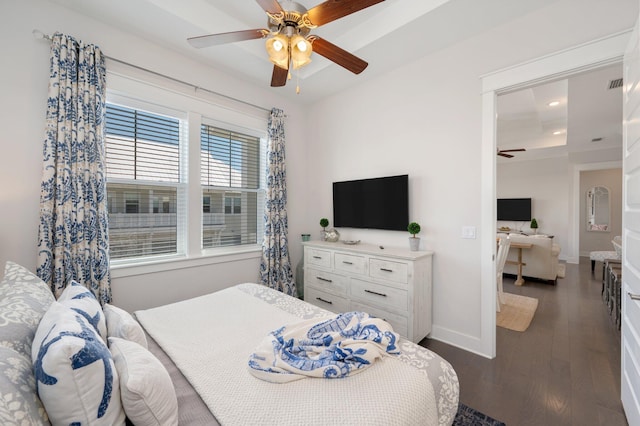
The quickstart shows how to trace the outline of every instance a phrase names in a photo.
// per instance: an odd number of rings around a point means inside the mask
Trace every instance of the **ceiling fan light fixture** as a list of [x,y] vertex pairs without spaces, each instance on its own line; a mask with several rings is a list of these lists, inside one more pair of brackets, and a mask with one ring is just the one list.
[[291,59],[294,69],[297,69],[306,65],[311,62],[312,47],[310,42],[306,39],[300,35],[296,35],[291,38]]
[[284,69],[288,69],[289,59],[289,41],[287,37],[281,34],[278,34],[266,40],[265,44],[268,55],[271,62],[279,67]]
[[355,74],[360,74],[369,65],[365,61],[326,40],[311,34],[311,30],[384,1],[385,0],[326,0],[309,9],[293,0],[256,0],[267,16],[267,28],[236,31],[188,38],[188,42],[194,47],[199,48],[256,39],[266,39],[265,46],[270,62],[274,63],[271,79],[271,87],[281,87],[285,85],[291,69],[298,69],[311,62],[311,56],[314,52]]

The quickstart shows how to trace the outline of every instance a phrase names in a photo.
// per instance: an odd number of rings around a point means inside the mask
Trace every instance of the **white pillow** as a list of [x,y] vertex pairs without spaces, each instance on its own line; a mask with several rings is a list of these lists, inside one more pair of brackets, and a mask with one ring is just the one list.
[[72,309],[83,316],[98,332],[101,338],[106,342],[107,338],[107,331],[105,318],[100,304],[91,290],[73,280],[63,291],[57,301]]
[[58,302],[53,302],[41,320],[35,335],[32,347],[32,361],[38,392],[52,424],[113,425],[122,425],[125,421],[125,415],[121,405],[118,375],[110,352],[101,338],[83,316]]
[[116,337],[136,342],[146,349],[148,348],[148,345],[144,330],[138,322],[127,311],[110,304],[104,304],[103,310],[106,320],[107,331],[108,337]]
[[115,337],[109,337],[109,344],[120,379],[120,386],[122,402],[126,414],[129,420],[137,426],[145,426],[149,425],[168,426],[178,424],[178,406],[176,394],[170,376],[159,360],[150,352],[135,342]]

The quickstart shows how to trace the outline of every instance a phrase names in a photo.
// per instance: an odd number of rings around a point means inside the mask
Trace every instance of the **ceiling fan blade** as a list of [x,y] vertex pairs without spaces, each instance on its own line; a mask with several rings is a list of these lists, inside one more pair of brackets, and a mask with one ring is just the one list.
[[512,158],[515,156],[508,154],[506,154],[501,151],[500,150],[497,154],[497,155],[502,156],[508,158]]
[[523,148],[518,148],[520,149],[514,149],[500,150],[500,152],[523,152],[527,150]]
[[[320,26],[361,10],[381,2],[385,0],[353,0],[349,1],[343,0],[328,0],[308,10],[308,19],[315,25]],[[261,0],[267,2],[267,0]]]
[[257,2],[261,7],[264,11],[273,14],[275,14],[283,11],[283,10],[280,4],[277,0],[256,0]]
[[319,37],[314,37],[312,44],[312,51],[322,56],[356,74],[360,74],[368,65],[368,63],[352,54],[329,42]]
[[193,37],[187,39],[190,45],[196,48],[201,48],[230,43],[248,40],[264,38],[265,36],[265,30],[259,29],[254,29],[250,30],[246,30],[215,34]]
[[288,75],[288,71],[276,65],[274,65],[272,74],[271,87],[281,87],[286,85]]

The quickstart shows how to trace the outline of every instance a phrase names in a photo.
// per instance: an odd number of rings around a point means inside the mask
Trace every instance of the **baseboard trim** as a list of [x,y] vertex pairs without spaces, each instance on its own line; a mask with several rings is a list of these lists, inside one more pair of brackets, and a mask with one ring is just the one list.
[[480,338],[457,332],[453,330],[435,325],[432,325],[432,331],[427,338],[433,339],[467,351],[486,358],[490,359],[493,358],[482,349],[482,342]]

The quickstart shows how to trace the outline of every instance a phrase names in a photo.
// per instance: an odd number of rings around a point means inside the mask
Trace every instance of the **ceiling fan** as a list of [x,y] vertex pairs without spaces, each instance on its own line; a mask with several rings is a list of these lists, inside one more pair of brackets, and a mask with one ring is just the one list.
[[186,39],[193,47],[200,48],[248,40],[267,38],[266,47],[270,59],[274,64],[271,82],[272,87],[285,86],[291,68],[297,69],[309,63],[312,51],[356,74],[360,73],[369,65],[365,61],[318,36],[309,34],[311,30],[328,23],[376,4],[385,0],[328,0],[315,6],[308,10],[303,6],[291,0],[256,0],[268,16],[267,29],[256,29],[206,35]]
[[507,154],[510,152],[523,152],[527,150],[523,148],[517,148],[519,149],[514,149],[502,150],[498,149],[497,151],[497,155],[508,158],[511,158],[515,156],[511,154]]

